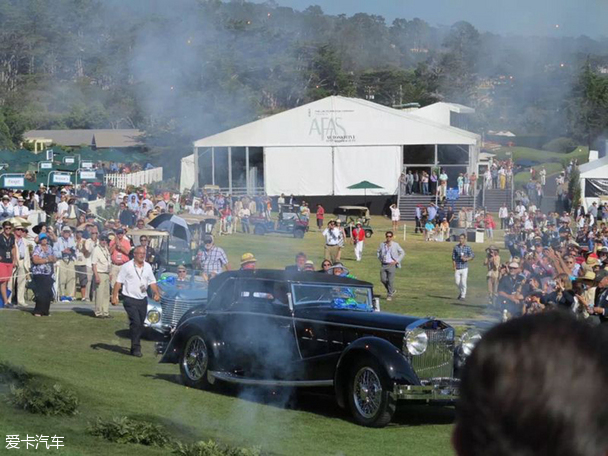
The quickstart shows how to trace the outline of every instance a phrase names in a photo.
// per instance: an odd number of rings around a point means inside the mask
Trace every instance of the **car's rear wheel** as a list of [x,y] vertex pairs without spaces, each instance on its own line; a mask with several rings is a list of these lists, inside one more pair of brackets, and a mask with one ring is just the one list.
[[266,231],[264,227],[260,225],[256,225],[254,229],[254,234],[257,235],[264,235]]
[[371,237],[373,233],[373,231],[371,230],[365,230],[365,237],[367,238],[371,238]]
[[305,231],[300,229],[298,229],[294,231],[294,238],[298,238],[300,239],[304,237]]
[[360,360],[353,365],[349,379],[348,400],[351,412],[356,422],[361,425],[369,427],[384,427],[391,421],[396,409],[396,402],[391,393],[385,386],[389,384],[386,374],[377,362],[372,358]]
[[209,361],[209,354],[207,346],[203,338],[199,335],[194,335],[187,340],[180,356],[180,371],[182,380],[185,385],[190,387],[203,389],[208,388],[210,384],[207,377]]

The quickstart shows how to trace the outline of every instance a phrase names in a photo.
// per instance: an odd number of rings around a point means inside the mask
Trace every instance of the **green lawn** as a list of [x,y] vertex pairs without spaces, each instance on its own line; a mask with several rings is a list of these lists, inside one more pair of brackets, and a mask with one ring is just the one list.
[[[128,357],[127,320],[122,313],[112,320],[99,320],[74,312],[54,312],[50,318],[35,318],[24,312],[0,311],[0,359],[23,367],[28,371],[54,379],[76,390],[81,401],[80,414],[69,418],[46,418],[19,411],[0,399],[0,434],[46,434],[64,436],[65,449],[53,453],[75,455],[162,455],[167,451],[135,445],[112,444],[86,434],[87,423],[98,417],[127,416],[164,424],[176,438],[187,442],[212,438],[222,442],[242,446],[259,446],[271,454],[326,455],[363,455],[384,454],[449,455],[453,413],[451,408],[407,406],[400,408],[392,424],[385,429],[373,430],[354,425],[329,397],[301,394],[286,407],[279,395],[268,394],[264,401],[254,400],[251,392],[244,395],[212,393],[186,388],[179,383],[179,369],[173,365],[159,365],[153,353],[153,341],[144,341],[144,359]],[[473,245],[478,258],[473,262],[470,276],[471,298],[464,304],[454,300],[457,291],[453,282],[450,255],[453,244],[423,243],[419,236],[409,235],[406,242],[400,241],[407,251],[404,268],[398,272],[396,301],[388,304],[382,299],[383,310],[444,318],[476,318],[482,316],[484,307],[484,275],[482,261],[484,245]],[[291,263],[296,252],[305,250],[318,266],[322,257],[323,243],[320,233],[311,232],[302,240],[272,236],[259,237],[238,235],[219,239],[218,243],[225,247],[232,265],[237,267],[240,254],[250,250],[258,257],[258,267],[279,267]],[[378,230],[366,244],[364,262],[354,263],[351,247],[344,254],[345,263],[357,277],[380,285],[375,250],[390,222],[378,216],[372,223]]]
[[[534,167],[538,172],[543,165],[545,167],[548,176],[558,173],[563,169],[562,162],[577,159],[580,164],[587,163],[589,148],[585,146],[580,146],[571,152],[566,154],[524,147],[503,147],[494,151],[498,159],[505,159],[509,157],[508,152],[511,152],[511,157],[514,162],[521,159],[531,160],[542,163]],[[529,170],[525,172],[520,173],[515,176],[516,185],[521,185],[529,181]]]

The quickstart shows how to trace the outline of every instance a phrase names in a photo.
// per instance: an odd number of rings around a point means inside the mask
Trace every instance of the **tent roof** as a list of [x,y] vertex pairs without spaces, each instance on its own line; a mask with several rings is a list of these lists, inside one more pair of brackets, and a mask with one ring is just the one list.
[[601,158],[588,162],[579,166],[580,178],[604,178],[606,175],[606,170],[601,168],[608,167],[608,156]]
[[83,145],[90,146],[95,145],[100,148],[119,147],[129,147],[140,146],[142,143],[139,137],[144,133],[136,129],[74,129],[72,130],[32,130],[25,132],[23,136],[25,140],[46,139],[50,139],[56,144],[64,146],[78,146]]
[[247,146],[258,147],[339,146],[343,147],[354,146],[406,145],[431,144],[460,144],[475,145],[480,140],[480,136],[470,132],[436,122],[405,112],[360,99],[332,96],[211,136],[199,140],[194,143],[194,147],[242,147]]

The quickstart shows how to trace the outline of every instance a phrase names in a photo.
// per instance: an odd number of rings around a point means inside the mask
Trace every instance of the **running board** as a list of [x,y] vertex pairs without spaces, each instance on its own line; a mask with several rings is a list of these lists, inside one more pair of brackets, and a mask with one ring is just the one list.
[[260,386],[287,387],[329,387],[333,386],[333,380],[288,381],[284,380],[261,379],[247,378],[224,372],[210,371],[207,373],[215,379],[227,382],[245,385]]

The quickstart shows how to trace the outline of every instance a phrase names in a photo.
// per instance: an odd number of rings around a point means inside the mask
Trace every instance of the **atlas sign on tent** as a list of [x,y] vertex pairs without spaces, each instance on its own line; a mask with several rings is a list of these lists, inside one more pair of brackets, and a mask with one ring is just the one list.
[[478,135],[407,112],[396,110],[364,100],[334,96],[305,105],[199,140],[194,143],[194,155],[183,159],[195,165],[196,173],[183,173],[181,187],[186,188],[208,184],[218,185],[229,192],[263,190],[269,195],[288,194],[303,195],[364,195],[362,190],[347,189],[354,183],[369,179],[383,188],[368,193],[371,195],[395,195],[404,162],[404,145],[459,145],[468,151],[467,167],[474,170],[479,152],[480,139]]

